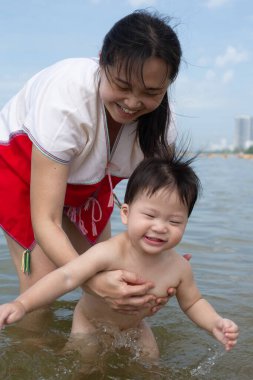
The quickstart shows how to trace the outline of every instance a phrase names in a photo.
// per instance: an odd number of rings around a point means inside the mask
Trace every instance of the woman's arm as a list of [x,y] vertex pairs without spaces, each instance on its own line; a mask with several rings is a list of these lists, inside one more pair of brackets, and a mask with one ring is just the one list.
[[[60,267],[78,256],[76,251],[62,228],[62,216],[69,169],[69,165],[64,165],[50,159],[43,154],[33,145],[32,156],[31,181],[31,213],[33,226],[36,240],[43,251],[56,266]],[[154,297],[146,293],[153,287],[152,283],[139,278],[137,274],[123,271],[112,271],[96,275],[93,279],[88,282],[88,287],[96,294],[104,298],[109,305],[113,308],[121,311],[131,309],[138,310],[146,306],[149,301],[154,299]]]
[[31,188],[30,192],[31,204],[31,217],[36,240],[43,251],[58,268],[79,255],[73,247],[63,229],[62,228],[62,216],[69,169],[69,165],[64,165],[50,159],[43,154],[33,145],[32,153],[31,176]]

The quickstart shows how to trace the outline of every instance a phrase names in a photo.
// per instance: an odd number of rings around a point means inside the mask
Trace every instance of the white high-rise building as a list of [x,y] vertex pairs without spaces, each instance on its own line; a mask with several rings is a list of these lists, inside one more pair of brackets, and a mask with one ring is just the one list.
[[248,115],[243,115],[235,118],[235,129],[234,144],[234,148],[237,149],[246,149],[250,146],[253,145],[253,117]]

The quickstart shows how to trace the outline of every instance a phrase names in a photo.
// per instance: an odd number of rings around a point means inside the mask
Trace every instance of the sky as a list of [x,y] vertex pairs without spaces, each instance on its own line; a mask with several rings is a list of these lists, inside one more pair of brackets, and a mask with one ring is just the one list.
[[91,57],[98,56],[104,36],[116,21],[137,9],[149,9],[171,17],[171,24],[175,29],[182,46],[183,58],[178,77],[170,89],[170,97],[175,114],[179,134],[184,139],[190,139],[193,148],[207,149],[212,145],[232,144],[234,139],[235,117],[242,115],[253,115],[253,0],[48,0],[0,0],[0,108],[12,97],[33,74],[59,60],[72,57]]

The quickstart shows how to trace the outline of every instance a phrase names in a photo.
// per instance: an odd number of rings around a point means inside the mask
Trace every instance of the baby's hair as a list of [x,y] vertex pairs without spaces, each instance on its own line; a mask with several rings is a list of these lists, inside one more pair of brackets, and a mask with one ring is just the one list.
[[[145,10],[138,10],[126,16],[114,24],[110,31],[105,36],[100,56],[100,65],[105,71],[106,75],[110,78],[109,67],[115,67],[119,73],[122,67],[125,71],[126,77],[130,83],[133,75],[137,75],[143,83],[143,67],[148,58],[154,57],[162,59],[167,66],[167,76],[164,80],[168,78],[171,84],[174,81],[178,74],[182,53],[180,43],[174,30],[168,23],[172,20],[168,17],[162,16],[156,12],[152,13]],[[160,105],[153,111],[140,117],[138,121],[137,132],[141,149],[145,157],[149,157],[158,156],[166,150],[167,144],[167,124],[171,119],[171,113],[168,101],[167,91]]]
[[187,205],[189,217],[201,190],[201,184],[199,179],[191,165],[195,158],[196,157],[189,157],[187,153],[182,151],[177,153],[175,152],[167,158],[148,158],[143,160],[136,168],[129,179],[126,190],[124,201],[125,203],[130,204],[142,193],[150,197],[158,191],[162,189],[176,189],[183,204]]

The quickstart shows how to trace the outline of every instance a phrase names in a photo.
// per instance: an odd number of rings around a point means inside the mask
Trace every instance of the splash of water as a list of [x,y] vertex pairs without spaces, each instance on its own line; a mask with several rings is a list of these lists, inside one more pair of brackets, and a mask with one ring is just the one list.
[[[114,325],[113,327],[108,324],[106,325],[101,325],[100,328],[100,341],[104,342],[103,336],[108,335],[112,336],[112,340],[110,343],[111,349],[115,350],[124,348],[125,349],[131,351],[134,356],[131,360],[137,359],[139,358],[141,354],[141,350],[138,344],[139,333],[138,329],[129,329],[125,331],[121,331],[117,330]],[[108,350],[108,345],[107,348]]]
[[[221,351],[217,349],[212,354],[202,361],[200,363],[197,367],[198,368],[192,369],[190,372],[193,377],[206,375],[210,373],[212,368],[223,355],[224,355],[225,351]],[[208,350],[211,351],[213,351],[209,348]]]

